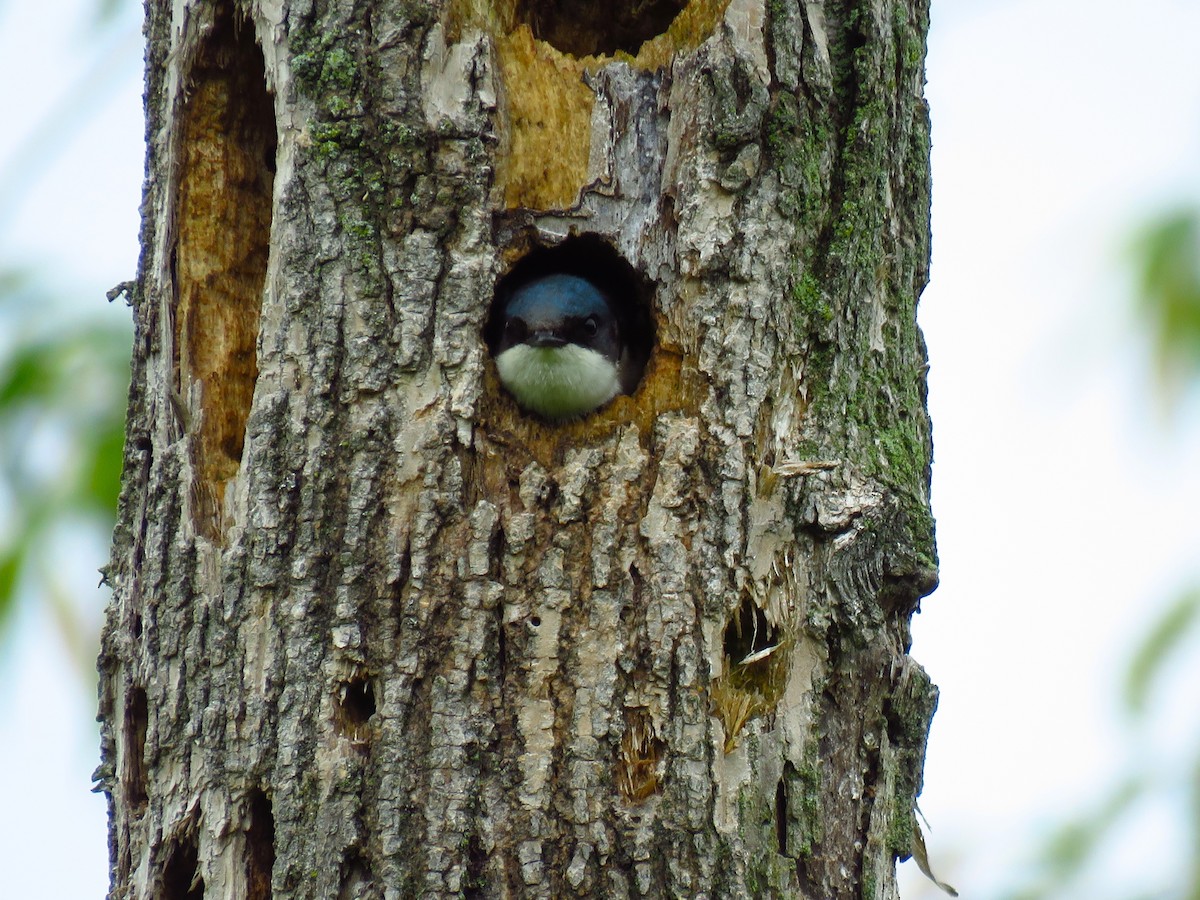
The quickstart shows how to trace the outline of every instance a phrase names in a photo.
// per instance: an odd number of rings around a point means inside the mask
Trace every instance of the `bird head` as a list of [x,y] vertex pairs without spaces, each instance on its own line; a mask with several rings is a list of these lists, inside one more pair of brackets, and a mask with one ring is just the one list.
[[519,285],[505,302],[495,349],[495,361],[502,384],[522,407],[554,422],[581,417],[610,401],[622,388],[622,369],[626,356],[620,325],[610,301],[596,285],[580,276],[554,273]]

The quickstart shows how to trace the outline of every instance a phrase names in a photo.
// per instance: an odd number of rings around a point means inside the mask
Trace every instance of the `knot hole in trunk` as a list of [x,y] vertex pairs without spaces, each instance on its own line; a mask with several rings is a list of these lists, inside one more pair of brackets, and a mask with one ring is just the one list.
[[528,25],[535,37],[545,41],[564,53],[578,57],[590,55],[613,55],[619,50],[635,56],[644,42],[664,33],[687,4],[687,0],[622,0],[612,3],[598,3],[593,0],[518,0],[516,11],[518,22]]

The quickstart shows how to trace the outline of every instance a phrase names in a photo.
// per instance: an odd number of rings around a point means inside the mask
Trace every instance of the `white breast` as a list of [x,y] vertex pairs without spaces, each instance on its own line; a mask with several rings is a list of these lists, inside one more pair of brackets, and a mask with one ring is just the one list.
[[614,364],[601,353],[573,344],[550,348],[519,344],[501,353],[495,359],[501,381],[522,407],[550,419],[559,420],[581,416],[610,401],[620,390],[617,370]]

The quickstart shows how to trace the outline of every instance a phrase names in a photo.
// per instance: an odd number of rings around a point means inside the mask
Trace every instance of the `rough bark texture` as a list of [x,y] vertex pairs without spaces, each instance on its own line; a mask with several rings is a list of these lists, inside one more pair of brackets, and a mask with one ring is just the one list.
[[[101,654],[102,785],[111,798],[112,897],[896,897],[894,859],[908,855],[935,688],[908,655],[910,614],[936,582],[922,342],[914,314],[928,268],[928,119],[922,95],[927,0],[695,0],[615,5],[613,16],[576,21],[571,4],[501,0],[152,0],[148,5],[148,170],[124,490],[109,576],[114,588]],[[654,346],[639,390],[582,421],[553,427],[523,414],[500,389],[482,337],[497,281],[529,251],[566,246],[588,259],[601,244],[632,267],[631,286],[654,320]]]

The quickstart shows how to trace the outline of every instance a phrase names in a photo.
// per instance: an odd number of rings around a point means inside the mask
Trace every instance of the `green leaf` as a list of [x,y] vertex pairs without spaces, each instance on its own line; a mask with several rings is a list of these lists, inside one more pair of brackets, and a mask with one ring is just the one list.
[[1034,885],[1017,890],[1007,895],[1008,900],[1054,900],[1065,895],[1064,889],[1067,884],[1085,871],[1088,863],[1094,858],[1104,839],[1114,832],[1114,827],[1135,801],[1145,793],[1146,785],[1141,779],[1131,778],[1114,787],[1095,809],[1082,812],[1064,823],[1047,839],[1041,853]]
[[[54,298],[22,271],[0,268],[0,323],[8,340],[0,342],[0,484],[8,502],[0,559],[0,628],[12,620],[19,582],[35,603],[51,603],[56,561],[45,558],[53,531],[68,519],[82,520],[102,533],[110,532],[119,492],[123,447],[123,417],[129,374],[129,327],[106,306],[97,306],[97,314],[64,318]],[[31,457],[47,438],[64,451],[52,454],[53,463]]]
[[84,492],[83,497],[87,504],[99,512],[111,515],[115,513],[119,495],[123,461],[124,439],[124,423],[120,420],[107,423],[96,435],[86,454],[87,470],[83,485]]
[[1160,374],[1167,388],[1181,377],[1195,376],[1200,369],[1200,211],[1189,208],[1168,214],[1146,227],[1133,245],[1139,285],[1138,307],[1154,343]]
[[6,408],[43,398],[52,392],[54,376],[51,360],[47,358],[48,348],[39,342],[15,347],[8,363],[0,374],[0,413]]
[[13,612],[15,596],[15,587],[21,564],[21,554],[10,549],[4,552],[0,552],[0,633],[2,633]]
[[1126,709],[1131,713],[1139,716],[1145,712],[1154,680],[1174,651],[1188,634],[1200,611],[1200,588],[1193,588],[1182,595],[1175,602],[1156,622],[1137,648],[1127,671],[1124,689],[1124,701]]

